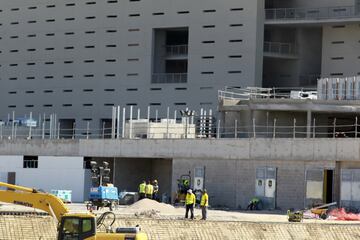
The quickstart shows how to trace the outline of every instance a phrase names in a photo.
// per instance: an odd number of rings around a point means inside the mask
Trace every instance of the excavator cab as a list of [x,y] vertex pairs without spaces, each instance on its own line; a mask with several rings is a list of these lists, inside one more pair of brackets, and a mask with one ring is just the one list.
[[95,239],[96,231],[95,221],[93,217],[89,216],[70,215],[68,216],[64,216],[61,221],[59,226],[58,233],[58,240],[78,240],[91,239]]

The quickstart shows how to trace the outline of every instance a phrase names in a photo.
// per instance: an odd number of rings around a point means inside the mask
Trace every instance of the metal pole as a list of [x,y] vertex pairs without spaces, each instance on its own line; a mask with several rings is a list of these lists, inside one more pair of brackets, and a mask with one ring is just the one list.
[[293,137],[295,140],[296,136],[296,118],[294,118],[293,125]]
[[253,118],[253,138],[256,138],[256,127],[255,122],[256,124],[255,119],[256,118]]
[[15,121],[15,111],[13,111],[12,114],[12,132],[11,139],[15,138],[14,137],[14,133]]
[[117,129],[116,134],[117,139],[121,138],[120,137],[120,106],[117,106],[117,124],[116,131]]
[[14,137],[16,140],[17,128],[17,124],[15,124],[14,129]]
[[203,129],[204,131],[203,124],[203,120],[204,116],[203,112],[203,108],[201,108],[200,111],[200,129],[199,133],[200,131],[200,136],[203,137]]
[[130,106],[130,112],[129,127],[129,137],[131,140],[132,136],[132,131],[133,133],[132,125],[133,111],[133,106]]
[[53,114],[50,114],[50,118],[49,131],[49,137],[51,140],[52,136],[52,124],[53,120],[52,120],[53,118]]
[[276,134],[276,121],[277,121],[275,117],[274,122],[273,133],[273,137],[275,140]]
[[156,122],[158,122],[158,110],[156,108],[155,121]]
[[140,108],[138,108],[137,115],[137,120],[141,119],[140,118]]
[[0,137],[2,141],[3,138],[3,125],[0,125]]
[[102,137],[104,140],[105,136],[105,121],[103,121],[102,128]]
[[235,119],[235,123],[234,127],[235,125],[234,130],[234,137],[237,138],[237,119]]
[[123,110],[122,121],[122,138],[126,137],[125,136],[125,128],[126,114],[126,109],[124,106]]
[[220,137],[220,133],[221,134],[220,132],[220,128],[221,120],[218,120],[217,132],[218,130],[217,139],[221,138]]
[[313,138],[315,138],[316,134],[316,121],[314,117],[313,124]]
[[177,116],[177,111],[175,109],[174,114],[174,118],[176,124]]
[[45,120],[44,118],[42,125],[42,139],[46,138],[45,137]]
[[87,127],[86,134],[86,138],[89,139],[89,121],[87,121]]
[[114,139],[115,137],[115,130],[116,114],[116,107],[113,106],[112,109],[112,122],[111,135],[111,139]]
[[358,119],[356,115],[355,122],[355,138],[357,138],[357,134],[358,132],[357,128],[358,124]]
[[58,122],[57,133],[57,138],[60,139],[60,122]]
[[150,106],[148,106],[147,111],[147,119],[149,123],[150,117],[150,110],[151,112]]
[[333,138],[335,138],[336,132],[336,118],[334,118],[333,127]]
[[73,134],[72,138],[75,139],[76,135],[76,122],[73,122]]
[[31,137],[32,123],[32,112],[30,112],[30,123],[29,130],[29,134],[28,138],[30,139],[33,137]]
[[167,134],[166,138],[169,138],[169,119],[170,115],[169,117],[170,112],[170,108],[168,106],[167,108],[167,127],[166,125],[167,129],[166,130]]
[[209,116],[207,117],[208,119],[208,127],[209,131],[208,129],[209,135],[211,138],[212,136],[212,109],[210,109],[209,112]]

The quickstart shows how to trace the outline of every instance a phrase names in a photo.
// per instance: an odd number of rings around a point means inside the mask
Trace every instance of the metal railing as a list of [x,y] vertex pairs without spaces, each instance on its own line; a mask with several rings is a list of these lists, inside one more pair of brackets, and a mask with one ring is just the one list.
[[166,50],[166,55],[169,56],[183,56],[188,54],[188,45],[167,45],[165,46]]
[[283,55],[295,55],[298,53],[296,45],[294,43],[290,43],[272,42],[264,42],[264,53],[269,53]]
[[294,91],[302,91],[307,92],[311,91],[312,92],[316,91],[316,88],[259,88],[253,87],[252,88],[248,88],[240,89],[242,88],[235,89],[237,88],[230,88],[232,89],[227,88],[224,90],[218,90],[218,99],[220,100],[224,99],[231,100],[243,100],[256,99],[273,98],[290,99],[291,97],[291,92]]
[[[163,132],[164,127],[158,127],[162,135],[157,134],[157,139],[185,139],[228,138],[356,138],[360,137],[359,133],[360,129],[357,118],[354,118],[353,124],[338,124],[335,119],[331,125],[316,125],[316,119],[312,120],[311,125],[307,126],[303,124],[297,124],[295,118],[292,125],[281,125],[277,124],[277,119],[270,119],[264,123],[258,123],[253,119],[253,125],[240,125],[238,120],[234,120],[232,124],[228,122],[225,127],[221,121],[213,118],[206,118],[204,117],[202,121],[198,121],[194,129],[187,129],[179,127],[167,126],[166,132]],[[153,135],[149,134],[147,127],[133,127],[132,131],[141,132],[145,134],[136,134],[133,136],[127,135],[121,136],[122,129],[120,129],[120,135],[112,135],[112,128],[93,129],[95,128],[81,129],[60,129],[52,136],[48,133],[52,130],[48,128],[33,128],[30,135],[29,129],[15,130],[15,135],[10,126],[1,126],[0,133],[0,140],[26,139],[30,141],[33,139],[48,139],[52,140],[63,139],[141,139],[154,139]],[[180,128],[182,132],[182,135],[175,134]],[[156,132],[156,127],[152,127],[152,131]],[[185,130],[189,134],[184,134]]]
[[352,18],[356,17],[360,17],[360,12],[357,6],[335,6],[333,7],[306,8],[283,8],[265,9],[266,20],[312,20],[331,19]]
[[156,84],[163,83],[187,83],[187,73],[154,73],[152,76],[152,80],[151,82]]

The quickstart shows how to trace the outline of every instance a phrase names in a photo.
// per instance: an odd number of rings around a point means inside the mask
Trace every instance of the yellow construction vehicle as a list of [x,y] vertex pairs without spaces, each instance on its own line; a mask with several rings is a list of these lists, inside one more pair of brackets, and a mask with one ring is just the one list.
[[95,216],[91,213],[69,213],[68,209],[64,204],[61,199],[53,195],[34,189],[0,182],[0,187],[4,187],[8,190],[0,190],[0,202],[10,203],[38,209],[45,211],[58,220],[58,240],[110,240],[114,239],[121,240],[148,240],[146,233],[141,233],[139,227],[131,228],[118,228],[114,231],[108,228],[106,232],[96,232],[98,226],[103,224],[101,216],[96,222]]

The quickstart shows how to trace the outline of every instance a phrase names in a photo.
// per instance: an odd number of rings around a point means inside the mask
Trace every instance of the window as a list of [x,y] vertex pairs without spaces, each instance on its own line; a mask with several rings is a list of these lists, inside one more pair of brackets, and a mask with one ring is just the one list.
[[82,105],[85,107],[90,107],[94,105],[90,103],[86,103]]
[[215,43],[215,41],[209,40],[207,41],[202,41],[203,44],[208,44]]
[[38,168],[38,156],[23,156],[23,168]]
[[243,11],[245,9],[241,8],[231,8],[230,11]]
[[215,25],[204,25],[203,28],[215,28]]
[[104,91],[109,92],[114,92],[116,90],[114,89],[104,89]]
[[126,91],[138,91],[138,89],[136,88],[130,88],[126,89]]
[[215,12],[217,11],[214,9],[206,9],[208,10],[203,10],[204,13],[208,13]]
[[73,90],[69,89],[64,89],[63,92],[73,92]]
[[179,11],[176,13],[181,14],[189,14],[189,11]]
[[61,106],[66,107],[71,107],[73,105],[71,104],[64,104]]
[[242,55],[230,55],[229,58],[242,58]]
[[239,27],[243,26],[243,24],[230,24],[230,27]]

